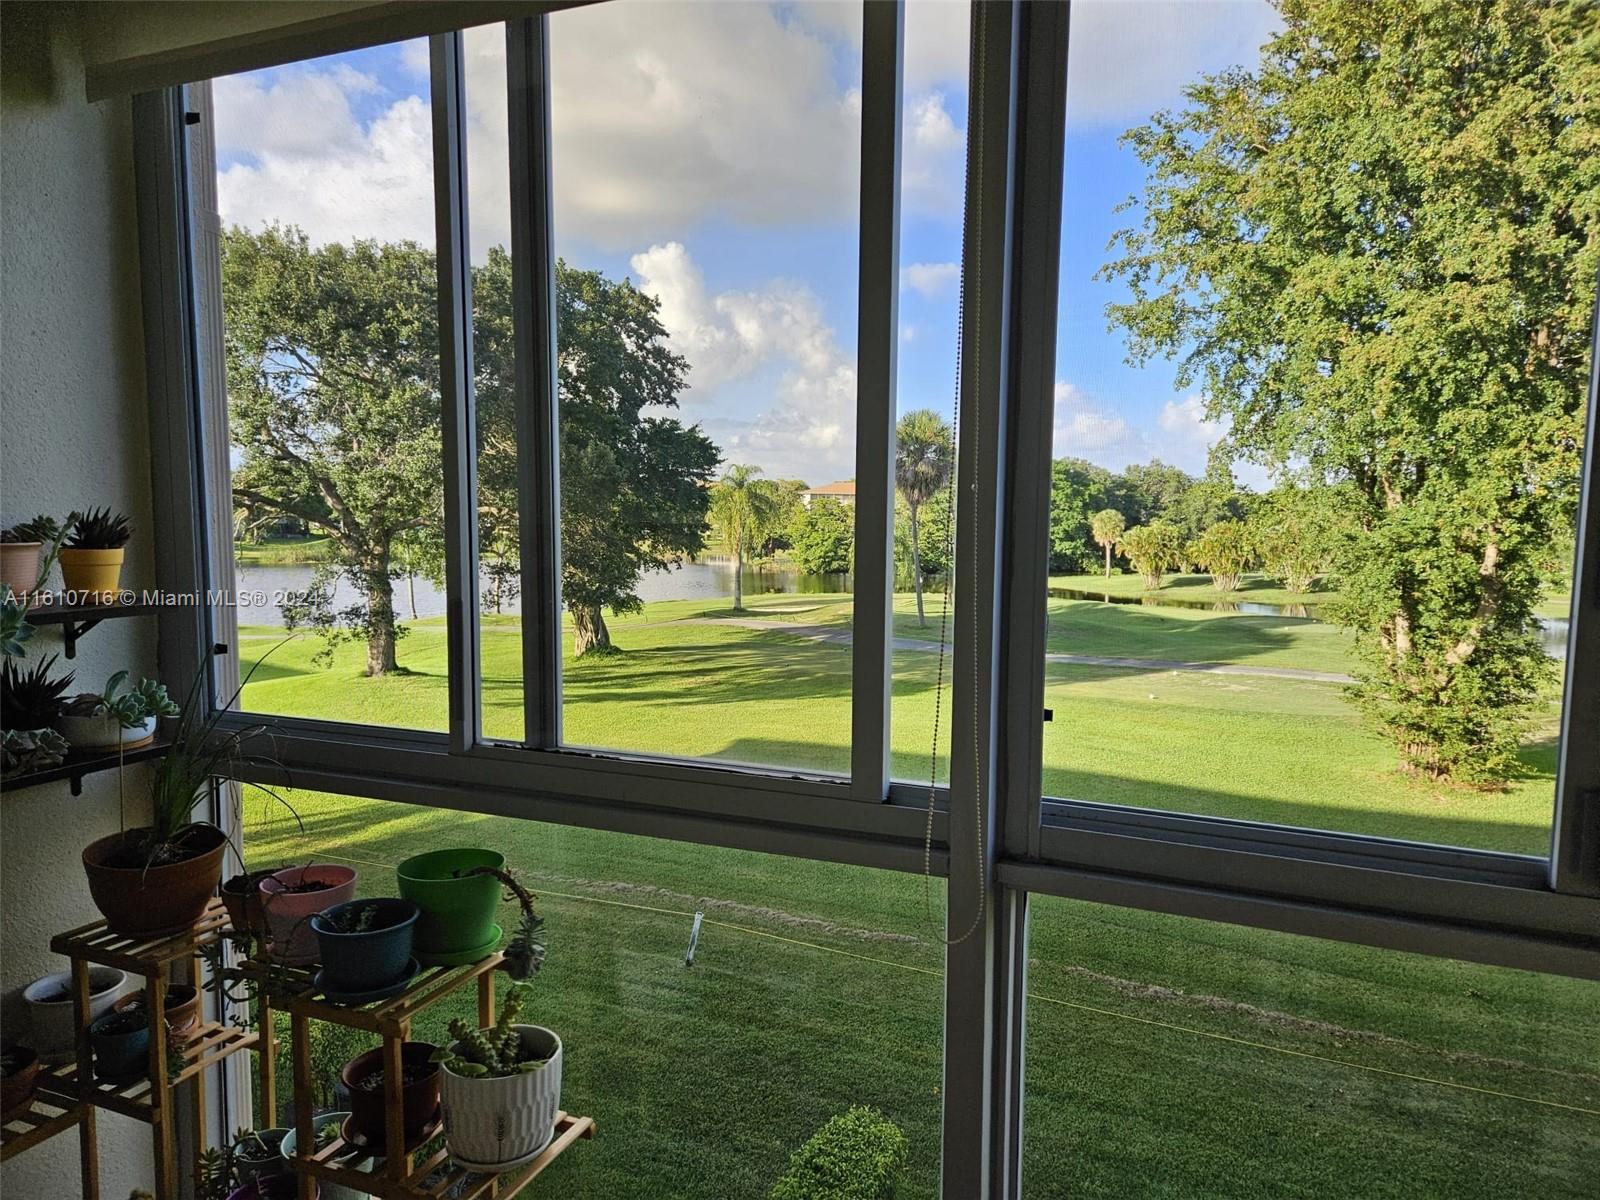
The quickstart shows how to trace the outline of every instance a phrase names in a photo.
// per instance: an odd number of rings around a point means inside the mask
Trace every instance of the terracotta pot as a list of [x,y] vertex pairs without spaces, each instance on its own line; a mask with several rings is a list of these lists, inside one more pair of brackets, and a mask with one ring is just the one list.
[[19,597],[25,597],[32,593],[38,580],[39,565],[42,543],[28,542],[24,543],[0,543],[0,594],[9,589]]
[[18,1045],[8,1047],[6,1052],[16,1058],[18,1065],[14,1071],[0,1079],[0,1117],[9,1120],[12,1115],[24,1108],[32,1095],[40,1068],[39,1056],[30,1048]]
[[[200,1023],[200,995],[193,986],[181,984],[175,984],[168,987],[164,1006],[169,1043],[180,1046],[193,1039]],[[142,989],[121,998],[113,1006],[113,1010],[119,1011],[134,1007],[142,1008],[146,1002],[145,993]]]
[[200,851],[191,857],[172,863],[144,868],[106,865],[127,839],[141,839],[148,830],[133,830],[99,839],[84,849],[82,856],[92,898],[113,932],[134,937],[150,937],[176,933],[190,928],[202,916],[220,881],[226,837],[212,826],[197,826],[188,836],[189,844]]
[[[268,935],[267,953],[276,961],[291,965],[303,966],[317,961],[318,944],[309,919],[316,914],[351,899],[354,893],[356,873],[351,867],[329,864],[314,864],[303,868],[290,868],[276,872],[261,881],[259,885]],[[291,892],[286,889],[310,881],[320,881],[328,885],[319,891]]]
[[125,553],[123,548],[112,549],[62,548],[59,559],[65,592],[79,594],[71,598],[80,603],[110,603],[116,601]]
[[[360,1085],[373,1074],[385,1075],[384,1050],[380,1047],[351,1059],[341,1071],[341,1081],[350,1095],[351,1127],[372,1147],[386,1146],[386,1086],[369,1090]],[[441,1069],[431,1061],[437,1047],[421,1042],[404,1042],[400,1047],[402,1067],[422,1071],[420,1077],[404,1084],[401,1090],[404,1132],[408,1142],[419,1136],[438,1115],[440,1104]]]
[[224,880],[220,887],[220,896],[229,916],[233,929],[240,933],[248,933],[258,939],[264,938],[265,924],[259,883],[273,874],[274,870],[263,870],[239,874]]

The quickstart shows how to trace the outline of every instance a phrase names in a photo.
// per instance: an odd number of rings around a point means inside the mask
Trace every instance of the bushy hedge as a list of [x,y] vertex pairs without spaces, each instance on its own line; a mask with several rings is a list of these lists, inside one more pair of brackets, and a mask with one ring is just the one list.
[[787,1170],[772,1191],[768,1200],[891,1200],[903,1180],[909,1145],[901,1130],[876,1109],[858,1106],[834,1117],[792,1155]]

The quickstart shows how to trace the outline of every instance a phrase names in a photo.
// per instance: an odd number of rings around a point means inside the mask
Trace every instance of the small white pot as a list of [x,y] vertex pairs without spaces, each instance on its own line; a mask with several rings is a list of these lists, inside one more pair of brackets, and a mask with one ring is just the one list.
[[531,1025],[514,1025],[526,1048],[549,1057],[542,1069],[501,1077],[468,1077],[455,1074],[447,1066],[443,1067],[441,1088],[444,1131],[451,1159],[460,1167],[484,1174],[495,1174],[522,1166],[536,1158],[551,1142],[560,1105],[562,1042],[550,1029]]
[[157,717],[151,716],[133,728],[123,728],[117,718],[108,715],[94,716],[78,716],[62,714],[56,720],[56,728],[67,740],[73,750],[113,750],[120,746],[131,746],[141,744],[151,739],[156,731]]
[[[76,1053],[76,1045],[71,994],[72,980],[70,972],[59,972],[42,977],[26,987],[23,992],[32,1032],[32,1044],[43,1064],[54,1065],[72,1060]],[[109,1011],[116,1000],[130,989],[127,974],[119,969],[96,965],[89,967],[90,999],[89,1023]],[[42,997],[64,991],[64,999],[46,1001]]]

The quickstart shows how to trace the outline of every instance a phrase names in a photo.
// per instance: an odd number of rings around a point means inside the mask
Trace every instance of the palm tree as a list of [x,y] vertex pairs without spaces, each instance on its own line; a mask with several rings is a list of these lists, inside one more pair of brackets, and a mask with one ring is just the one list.
[[1094,541],[1104,548],[1105,560],[1105,576],[1109,579],[1111,572],[1113,548],[1120,539],[1126,530],[1125,518],[1119,511],[1112,509],[1104,509],[1094,514],[1091,520],[1091,534]]
[[755,478],[762,473],[759,466],[732,464],[712,490],[710,516],[714,527],[732,552],[734,564],[733,609],[742,610],[742,573],[744,557],[765,539],[779,517],[780,505],[777,489],[771,481]]
[[895,478],[897,489],[906,501],[909,512],[912,571],[919,625],[927,626],[924,609],[920,555],[920,531],[919,520],[921,507],[947,486],[954,468],[954,436],[949,424],[937,413],[927,408],[904,413],[898,420],[896,434]]

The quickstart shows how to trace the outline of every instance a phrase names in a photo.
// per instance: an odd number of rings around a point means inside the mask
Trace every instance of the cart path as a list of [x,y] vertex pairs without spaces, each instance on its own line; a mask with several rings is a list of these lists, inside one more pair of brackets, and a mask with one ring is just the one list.
[[[1353,682],[1352,676],[1342,673],[1296,668],[1109,656],[1051,652],[1046,654],[1046,662],[1073,665],[1100,666],[1133,670],[1161,670],[1300,680],[1341,684]],[[850,630],[836,626],[736,617],[701,617],[661,623],[726,626],[755,631],[779,632],[835,645],[850,645],[853,639]],[[937,642],[897,637],[893,639],[893,649],[900,651],[937,653],[941,647]]]

